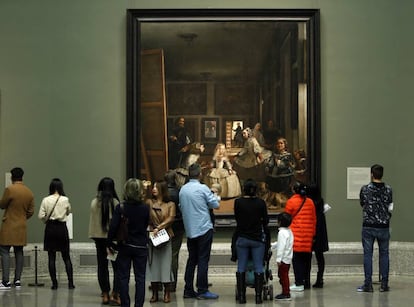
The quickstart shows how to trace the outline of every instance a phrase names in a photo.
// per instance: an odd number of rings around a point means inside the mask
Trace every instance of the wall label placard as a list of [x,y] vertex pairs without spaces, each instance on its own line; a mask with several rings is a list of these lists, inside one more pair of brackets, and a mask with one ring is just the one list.
[[361,187],[364,185],[368,184],[371,180],[371,172],[370,167],[348,167],[347,170],[347,199],[359,199],[359,195]]

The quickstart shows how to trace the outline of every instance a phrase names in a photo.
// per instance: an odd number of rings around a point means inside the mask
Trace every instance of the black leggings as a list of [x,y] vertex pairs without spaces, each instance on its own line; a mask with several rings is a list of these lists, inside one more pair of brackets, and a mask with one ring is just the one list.
[[[56,281],[56,251],[48,251],[48,266],[50,275],[52,279],[52,281]],[[73,270],[72,263],[70,257],[69,250],[67,251],[61,251],[62,258],[64,262],[66,271],[68,278],[68,279],[73,281]]]
[[318,269],[317,276],[318,280],[322,280],[324,273],[325,268],[325,264],[324,253],[320,251],[314,251],[317,263]]

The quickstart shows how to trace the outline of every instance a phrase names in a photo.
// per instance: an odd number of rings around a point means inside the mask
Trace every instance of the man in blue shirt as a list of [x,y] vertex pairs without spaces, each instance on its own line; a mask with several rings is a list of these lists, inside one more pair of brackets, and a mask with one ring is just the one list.
[[[182,187],[179,193],[179,204],[182,215],[187,238],[188,259],[187,261],[184,279],[185,279],[184,298],[211,299],[217,299],[219,295],[208,291],[208,267],[213,237],[213,225],[210,214],[210,209],[214,209],[219,207],[219,201],[217,196],[204,184],[200,183],[201,169],[200,165],[196,163],[189,166],[189,182]],[[195,292],[193,283],[196,265],[197,267],[197,292]]]

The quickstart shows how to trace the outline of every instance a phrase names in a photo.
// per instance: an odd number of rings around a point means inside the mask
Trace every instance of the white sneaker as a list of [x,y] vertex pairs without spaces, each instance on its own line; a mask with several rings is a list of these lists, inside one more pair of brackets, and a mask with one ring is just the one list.
[[10,290],[11,288],[11,284],[10,282],[4,283],[5,282],[0,282],[0,290]]
[[304,285],[299,285],[299,286],[295,284],[291,286],[290,287],[290,291],[295,292],[303,292],[304,290]]

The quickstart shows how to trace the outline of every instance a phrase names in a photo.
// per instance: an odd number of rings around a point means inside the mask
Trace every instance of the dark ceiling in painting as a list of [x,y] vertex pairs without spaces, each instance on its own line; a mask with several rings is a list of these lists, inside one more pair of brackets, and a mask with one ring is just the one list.
[[276,49],[271,47],[283,43],[283,39],[286,34],[297,22],[292,23],[287,21],[282,22],[268,21],[240,21],[188,22],[181,21],[177,22],[141,22],[141,49],[163,49],[165,58],[166,80],[182,80],[203,81],[207,80],[228,81],[256,80],[262,69],[267,57],[272,56],[271,51]]

